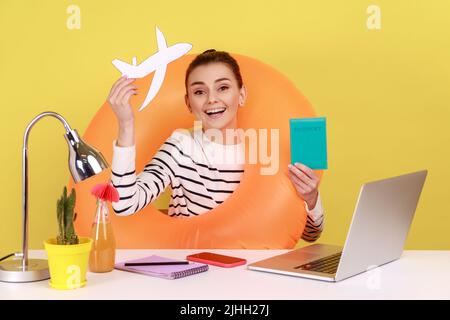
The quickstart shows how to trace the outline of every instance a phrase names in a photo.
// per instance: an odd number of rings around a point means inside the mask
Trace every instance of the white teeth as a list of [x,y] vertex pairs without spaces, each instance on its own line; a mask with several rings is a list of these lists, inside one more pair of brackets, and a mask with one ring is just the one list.
[[208,115],[216,113],[225,111],[226,108],[213,108],[215,109],[210,109],[205,111]]

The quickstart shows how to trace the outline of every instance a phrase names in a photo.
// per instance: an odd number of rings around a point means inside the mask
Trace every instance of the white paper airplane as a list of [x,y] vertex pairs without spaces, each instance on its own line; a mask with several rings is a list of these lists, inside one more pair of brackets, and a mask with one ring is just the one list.
[[155,73],[147,95],[139,110],[140,111],[144,109],[153,99],[156,95],[161,87],[163,82],[168,64],[184,55],[191,50],[192,45],[188,43],[178,43],[169,47],[167,47],[166,41],[162,32],[156,26],[156,32],[158,51],[154,54],[146,59],[137,66],[137,62],[136,57],[133,57],[131,65],[123,61],[115,59],[111,62],[121,73],[129,78],[142,78],[154,71]]

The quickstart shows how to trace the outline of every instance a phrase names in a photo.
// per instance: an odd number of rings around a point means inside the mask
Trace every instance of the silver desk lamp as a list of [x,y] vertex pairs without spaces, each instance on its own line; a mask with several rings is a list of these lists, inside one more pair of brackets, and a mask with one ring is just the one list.
[[[75,183],[86,179],[99,173],[109,166],[103,156],[99,151],[82,141],[76,130],[72,130],[66,120],[59,114],[52,112],[43,112],[37,116],[30,122],[25,131],[23,143],[22,164],[22,197],[23,205],[22,209],[23,215],[23,249],[21,253],[14,253],[0,259],[0,281],[9,282],[30,282],[44,280],[50,278],[48,264],[47,260],[39,259],[28,259],[28,149],[28,137],[31,129],[37,121],[46,116],[51,116],[60,120],[64,125],[66,132],[65,137],[68,143],[69,149],[69,168]],[[7,260],[6,259],[13,256],[16,258]]]

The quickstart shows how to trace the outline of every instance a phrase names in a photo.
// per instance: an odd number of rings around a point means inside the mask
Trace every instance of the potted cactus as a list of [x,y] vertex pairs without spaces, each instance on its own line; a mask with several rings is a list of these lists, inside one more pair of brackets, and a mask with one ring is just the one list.
[[57,289],[73,289],[83,287],[86,283],[86,275],[90,251],[92,244],[92,239],[85,237],[77,237],[73,223],[76,218],[76,213],[74,212],[76,200],[76,194],[74,189],[72,189],[69,197],[65,186],[62,195],[57,201],[57,210],[58,233],[56,238],[51,238],[43,243],[47,252],[50,272],[50,286]]
[[73,188],[69,197],[67,197],[67,189],[68,188],[64,187],[63,193],[60,199],[57,200],[57,215],[58,227],[59,231],[57,237],[57,245],[69,245],[78,244],[79,242],[78,236],[76,235],[73,223],[76,218],[76,213],[74,212],[76,197],[76,193]]

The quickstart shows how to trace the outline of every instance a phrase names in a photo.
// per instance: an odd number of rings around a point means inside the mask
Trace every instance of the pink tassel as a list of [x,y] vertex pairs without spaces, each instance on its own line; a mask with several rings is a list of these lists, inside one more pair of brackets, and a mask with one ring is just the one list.
[[114,186],[111,183],[107,182],[109,183],[99,184],[95,185],[91,190],[91,194],[102,200],[112,202],[118,202],[119,200],[119,196],[118,192]]

